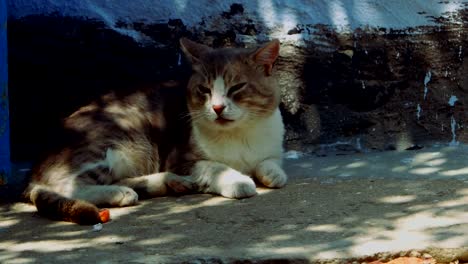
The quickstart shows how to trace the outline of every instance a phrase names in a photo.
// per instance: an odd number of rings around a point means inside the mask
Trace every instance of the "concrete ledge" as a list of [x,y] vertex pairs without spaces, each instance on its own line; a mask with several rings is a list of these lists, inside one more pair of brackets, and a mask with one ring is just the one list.
[[[456,148],[439,147],[415,151],[370,153],[341,156],[329,154],[325,157],[306,156],[286,160],[286,168],[292,178],[285,188],[276,190],[260,189],[258,196],[243,200],[232,200],[204,194],[175,197],[166,197],[147,200],[134,207],[111,209],[112,221],[104,225],[100,232],[93,232],[91,227],[51,221],[37,216],[32,206],[18,203],[0,206],[0,259],[2,263],[31,262],[56,263],[234,263],[285,263],[346,262],[356,260],[383,259],[415,249],[427,252],[427,248],[442,248],[444,257],[465,258],[468,241],[468,170],[465,159],[468,151],[464,145]],[[457,248],[456,254],[446,249]],[[288,153],[290,158],[301,156]]]

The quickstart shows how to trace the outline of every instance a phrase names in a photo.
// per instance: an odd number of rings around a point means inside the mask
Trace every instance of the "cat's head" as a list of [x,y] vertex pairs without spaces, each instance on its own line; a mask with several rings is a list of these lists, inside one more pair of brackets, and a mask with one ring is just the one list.
[[187,100],[192,120],[196,125],[209,126],[220,129],[226,129],[246,125],[269,116],[277,109],[280,99],[280,92],[272,75],[272,67],[278,56],[280,44],[278,40],[271,41],[257,49],[246,49],[232,48],[214,49],[184,38],[180,41],[182,49],[192,65],[193,73],[188,84],[188,94]]

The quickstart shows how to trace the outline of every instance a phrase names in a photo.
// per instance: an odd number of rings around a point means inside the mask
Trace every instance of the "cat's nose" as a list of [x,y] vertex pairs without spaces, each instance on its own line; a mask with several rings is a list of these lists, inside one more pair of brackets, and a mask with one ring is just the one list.
[[215,112],[218,116],[221,115],[221,114],[225,108],[226,106],[222,104],[218,105],[213,105],[212,107]]

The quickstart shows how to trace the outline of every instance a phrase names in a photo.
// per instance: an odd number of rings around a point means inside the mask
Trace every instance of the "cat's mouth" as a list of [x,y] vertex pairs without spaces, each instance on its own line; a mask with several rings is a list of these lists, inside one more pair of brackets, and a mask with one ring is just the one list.
[[216,123],[221,125],[225,125],[229,123],[234,122],[234,120],[228,119],[221,117],[219,117],[216,119],[215,120]]

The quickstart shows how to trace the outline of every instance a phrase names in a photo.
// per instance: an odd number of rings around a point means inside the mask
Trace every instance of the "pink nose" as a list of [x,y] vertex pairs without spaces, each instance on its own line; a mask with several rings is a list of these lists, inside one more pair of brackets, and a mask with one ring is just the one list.
[[225,105],[221,105],[223,104],[219,105],[213,105],[212,107],[216,114],[219,115],[220,115],[225,108]]

